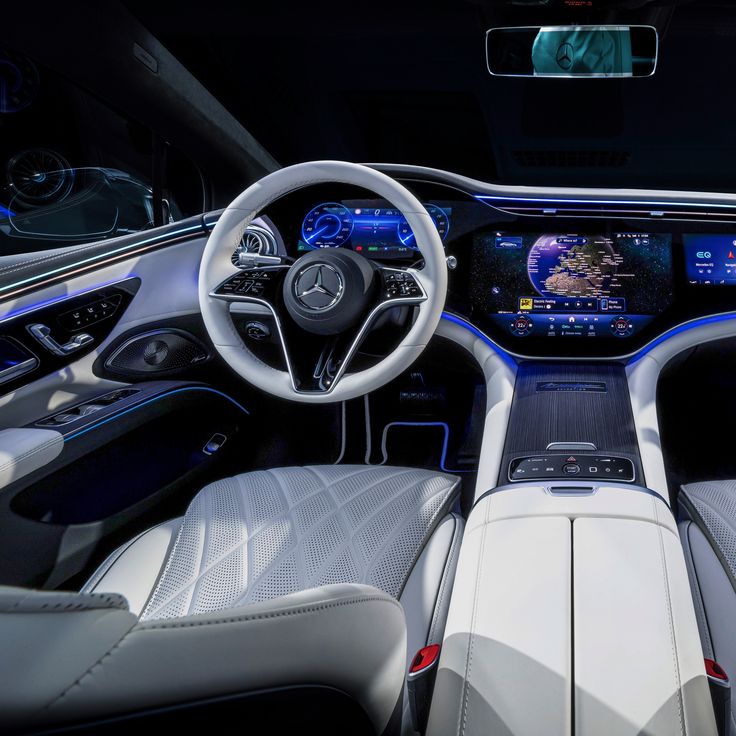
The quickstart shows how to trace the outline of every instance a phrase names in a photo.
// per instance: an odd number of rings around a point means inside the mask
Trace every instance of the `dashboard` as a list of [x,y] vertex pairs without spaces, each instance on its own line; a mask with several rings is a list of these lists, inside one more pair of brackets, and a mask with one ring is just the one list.
[[[574,217],[553,210],[516,207],[515,211],[442,182],[398,178],[420,199],[437,228],[451,263],[445,315],[483,333],[500,347],[517,357],[594,358],[617,359],[632,356],[666,332],[693,320],[736,311],[736,223],[708,216],[666,217],[660,212],[642,217],[642,210],[615,211],[580,203]],[[319,185],[288,195],[267,213],[277,229],[284,253],[293,259],[318,248],[349,248],[378,263],[421,267],[421,258],[409,225],[397,209],[366,191],[340,185]]]

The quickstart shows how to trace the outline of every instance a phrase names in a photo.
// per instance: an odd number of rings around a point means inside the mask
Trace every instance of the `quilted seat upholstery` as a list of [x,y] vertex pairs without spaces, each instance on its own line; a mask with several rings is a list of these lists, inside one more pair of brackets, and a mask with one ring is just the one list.
[[[173,618],[247,605],[330,584],[364,582],[398,598],[416,561],[439,521],[446,516],[456,496],[458,478],[425,470],[379,466],[311,466],[258,471],[220,480],[204,488],[191,503],[172,542],[163,567],[141,614],[141,620]],[[117,559],[114,554],[85,589],[91,591]]]

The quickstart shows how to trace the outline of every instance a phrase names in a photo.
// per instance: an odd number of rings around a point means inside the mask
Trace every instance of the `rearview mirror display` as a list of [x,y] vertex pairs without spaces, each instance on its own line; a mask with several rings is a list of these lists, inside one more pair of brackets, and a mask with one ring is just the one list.
[[658,39],[656,29],[650,26],[616,26],[540,26],[490,29],[486,35],[486,52],[488,71],[495,76],[511,76],[553,78],[614,78],[651,76],[657,67]]

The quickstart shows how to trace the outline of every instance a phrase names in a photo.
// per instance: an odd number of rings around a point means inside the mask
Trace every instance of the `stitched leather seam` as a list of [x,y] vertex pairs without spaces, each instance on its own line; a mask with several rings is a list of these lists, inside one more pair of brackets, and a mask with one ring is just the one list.
[[[162,629],[185,628],[219,624],[236,623],[277,618],[312,613],[357,603],[380,602],[390,603],[404,611],[399,602],[390,597],[369,596],[313,606],[306,606],[302,608],[290,609],[268,613],[247,615],[227,618],[211,619],[204,621],[189,621],[182,623],[154,623],[144,622],[136,626],[135,631],[141,631]],[[179,621],[177,619],[163,621]]]
[[[98,610],[128,610],[127,603],[124,597],[118,594],[99,594],[71,593],[64,595],[58,593],[48,596],[42,596],[26,595],[18,599],[11,605],[0,604],[0,613],[10,613],[18,611],[24,613],[67,613],[86,612]],[[101,605],[92,605],[96,601]],[[43,600],[50,601],[45,603],[41,602]],[[94,600],[86,600],[90,597]],[[58,602],[52,603],[53,599]]]
[[715,659],[710,629],[699,583],[697,571],[691,545],[690,536],[691,527],[697,528],[692,521],[688,521],[683,530],[683,550],[686,561],[686,566],[691,585],[693,600],[704,652],[708,658]]
[[435,606],[428,636],[426,644],[434,643],[438,633],[436,630],[439,625],[440,612],[444,609],[444,605],[445,595],[447,591],[447,583],[451,576],[451,570],[456,567],[457,553],[461,537],[460,528],[460,522],[452,515],[455,526],[446,562],[444,568],[440,588]]
[[[484,522],[480,544],[478,568],[476,572],[475,587],[473,595],[473,608],[469,630],[469,639],[464,680],[463,686],[461,720],[459,736],[465,733],[467,725],[468,708],[470,695],[470,678],[475,640],[475,633],[480,594],[480,584],[485,558],[485,552],[488,524]],[[484,521],[487,521],[491,502],[489,498]]]
[[[659,553],[665,593],[667,612],[667,618],[672,654],[678,713],[680,732],[684,736],[686,732],[684,721],[682,692],[681,685],[681,679],[674,626],[671,596],[665,552],[664,547],[664,540],[662,532],[662,527],[658,525]],[[659,522],[659,515],[655,499],[651,499],[655,517]]]
[[191,621],[182,623],[154,624],[137,624],[127,631],[113,647],[103,655],[59,695],[45,706],[45,711],[50,709],[69,694],[75,688],[81,686],[83,680],[93,676],[94,671],[102,667],[104,662],[110,658],[122,645],[128,637],[134,634],[150,631],[246,622],[272,619],[310,614],[321,611],[338,608],[355,604],[377,602],[389,603],[403,611],[401,605],[395,600],[387,597],[377,596],[363,596],[340,601],[306,606],[268,613],[241,616],[201,621]]

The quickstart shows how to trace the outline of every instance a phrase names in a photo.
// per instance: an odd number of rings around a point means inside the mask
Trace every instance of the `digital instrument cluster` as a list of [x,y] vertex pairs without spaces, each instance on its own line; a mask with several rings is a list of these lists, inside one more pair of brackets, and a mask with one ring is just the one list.
[[496,231],[477,234],[474,241],[474,267],[471,277],[472,300],[491,321],[508,334],[520,338],[535,337],[585,340],[607,338],[628,338],[641,330],[670,305],[673,295],[672,235],[634,232],[598,233],[511,233]]
[[[414,235],[406,219],[398,209],[385,206],[359,206],[355,204],[335,202],[326,202],[311,209],[303,220],[298,247],[299,252],[323,248],[347,247],[369,258],[387,259],[416,258],[417,248]],[[444,242],[449,231],[451,210],[431,204],[424,205]]]

